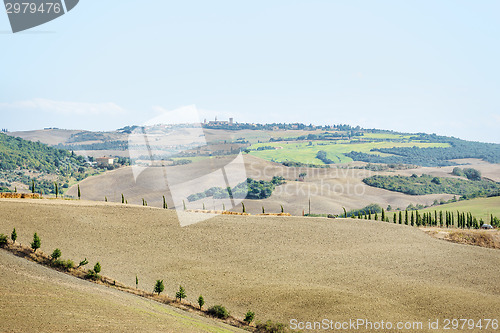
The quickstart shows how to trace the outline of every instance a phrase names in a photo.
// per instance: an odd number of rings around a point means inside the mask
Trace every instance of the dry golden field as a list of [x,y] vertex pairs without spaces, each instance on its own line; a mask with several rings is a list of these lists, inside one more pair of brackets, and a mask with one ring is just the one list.
[[[394,175],[390,172],[375,173],[367,170],[349,169],[288,168],[280,164],[267,161],[248,155],[244,155],[247,177],[259,180],[270,180],[274,176],[283,176],[288,182],[284,185],[277,187],[270,198],[263,200],[244,200],[247,211],[254,214],[260,213],[263,205],[269,213],[278,213],[283,205],[286,212],[301,216],[303,211],[308,212],[308,201],[311,196],[311,212],[319,214],[341,214],[344,206],[347,210],[361,208],[375,202],[385,209],[389,204],[394,208],[404,209],[410,204],[432,205],[435,200],[450,200],[454,195],[446,194],[438,194],[413,196],[368,186],[362,182],[363,178],[378,174]],[[149,206],[162,207],[162,195],[165,195],[170,206],[172,205],[165,175],[169,174],[170,179],[176,179],[178,183],[203,176],[210,163],[210,170],[226,165],[230,160],[226,158],[215,158],[181,166],[155,167],[147,168],[135,181],[131,167],[122,168],[83,180],[80,184],[82,198],[95,201],[103,201],[106,196],[108,201],[121,202],[121,193],[132,204],[142,204],[142,197],[146,200]],[[406,170],[402,173],[432,173],[439,172],[448,177],[452,169],[438,168],[420,168],[412,170]],[[204,203],[207,209],[212,209],[214,202],[211,197],[188,204],[194,209],[201,209]],[[190,193],[195,193],[206,190],[214,185],[209,182],[204,183],[201,180],[195,183]],[[68,195],[77,197],[77,189],[76,185],[68,190]],[[308,174],[303,181],[296,181],[302,171]],[[241,205],[234,210],[241,211]]]
[[162,304],[103,286],[84,281],[15,256],[4,250],[0,250],[0,328],[0,332],[187,332],[243,332],[242,330]]
[[[137,273],[141,289],[152,290],[155,279],[165,279],[166,291],[171,297],[181,283],[187,289],[188,301],[193,302],[202,293],[208,305],[223,304],[238,318],[250,309],[255,311],[257,320],[273,319],[288,323],[292,318],[304,321],[321,319],[344,320],[360,318],[397,321],[416,320],[425,322],[437,318],[499,318],[500,288],[497,282],[500,271],[500,251],[458,244],[432,238],[420,230],[408,226],[362,220],[289,217],[222,216],[181,229],[174,211],[120,204],[49,200],[1,199],[0,204],[0,233],[9,233],[15,226],[21,243],[28,244],[36,231],[42,239],[42,250],[50,253],[56,246],[62,250],[63,259],[70,258],[77,262],[85,257],[93,264],[98,260],[102,265],[102,274],[134,287]],[[17,292],[22,297],[36,291],[36,287]]]

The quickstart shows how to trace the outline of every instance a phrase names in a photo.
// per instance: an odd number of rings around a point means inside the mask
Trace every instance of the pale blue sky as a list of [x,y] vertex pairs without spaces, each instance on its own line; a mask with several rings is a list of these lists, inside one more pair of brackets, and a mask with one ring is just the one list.
[[219,118],[235,117],[236,121],[255,122],[297,122],[321,124],[340,123],[413,132],[432,132],[468,139],[500,143],[500,37],[499,1],[241,1],[170,1],[82,0],[75,9],[58,19],[23,33],[11,34],[6,13],[0,12],[0,43],[2,52],[0,70],[0,128],[22,130],[52,127],[99,130],[115,129],[128,124],[140,124],[157,115],[159,110],[194,104],[211,117],[218,113]]

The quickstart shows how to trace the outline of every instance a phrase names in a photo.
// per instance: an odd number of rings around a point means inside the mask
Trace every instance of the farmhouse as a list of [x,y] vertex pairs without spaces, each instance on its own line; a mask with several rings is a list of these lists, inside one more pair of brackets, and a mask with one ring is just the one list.
[[110,157],[101,157],[96,159],[97,165],[101,167],[105,167],[113,165],[114,161],[114,159]]

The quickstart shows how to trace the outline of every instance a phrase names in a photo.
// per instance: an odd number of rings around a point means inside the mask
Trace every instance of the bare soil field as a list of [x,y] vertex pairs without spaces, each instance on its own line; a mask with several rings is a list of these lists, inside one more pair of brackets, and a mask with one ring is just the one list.
[[477,159],[459,159],[451,161],[458,164],[457,166],[437,167],[423,167],[416,169],[398,171],[398,173],[403,175],[410,176],[414,173],[418,175],[424,174],[428,174],[439,177],[453,177],[452,172],[455,167],[466,168],[472,168],[476,169],[480,171],[483,177],[487,178],[496,182],[500,182],[500,164],[493,164]]
[[[221,216],[181,229],[174,211],[121,204],[47,200],[0,199],[0,232],[8,234],[15,226],[21,243],[28,244],[36,231],[41,238],[43,251],[50,253],[56,246],[62,250],[63,259],[70,258],[77,262],[85,257],[93,264],[98,260],[102,265],[102,274],[134,287],[137,273],[140,288],[152,290],[155,280],[164,278],[167,294],[173,295],[181,283],[186,288],[187,300],[194,303],[199,294],[203,294],[208,305],[224,304],[234,316],[241,316],[250,309],[256,312],[257,320],[273,319],[287,323],[292,319],[307,321],[324,319],[345,320],[360,318],[396,321],[416,320],[426,323],[428,319],[443,318],[497,318],[500,304],[500,287],[497,282],[500,262],[500,251],[496,250],[447,242],[430,237],[419,229],[408,226],[362,220],[290,217]],[[16,294],[30,294],[37,289],[24,289]]]
[[6,251],[0,249],[0,323],[0,331],[5,332],[164,332],[245,332],[236,328],[162,304],[103,286],[84,281],[15,256]]
[[16,137],[20,137],[26,140],[35,141],[33,142],[39,141],[46,144],[51,145],[57,145],[61,143],[66,143],[69,138],[74,134],[81,132],[81,130],[76,130],[54,129],[49,129],[45,130],[36,130],[28,131],[10,132],[7,134]]
[[[273,176],[282,176],[287,180],[287,184],[277,187],[270,198],[263,200],[244,200],[247,211],[254,214],[260,213],[263,205],[269,213],[279,213],[282,205],[288,213],[298,216],[308,209],[308,201],[310,197],[312,213],[325,214],[341,214],[343,206],[348,210],[364,207],[375,202],[385,209],[389,204],[394,208],[406,208],[410,203],[415,204],[430,205],[436,200],[449,200],[454,195],[440,194],[413,196],[372,187],[363,183],[361,179],[376,174],[395,174],[393,173],[376,173],[362,169],[347,169],[289,168],[277,163],[270,162],[248,155],[244,155],[246,176],[259,180],[271,180]],[[103,201],[106,196],[108,201],[121,202],[122,192],[129,203],[142,204],[142,197],[146,200],[149,206],[162,207],[162,195],[166,195],[170,207],[172,203],[166,181],[166,175],[180,183],[205,175],[207,170],[213,170],[228,163],[231,159],[223,158],[213,158],[182,166],[152,167],[145,169],[135,180],[131,166],[122,168],[97,176],[88,178],[80,183],[82,198],[95,201]],[[213,209],[214,201],[210,198],[189,203],[190,209],[202,209],[204,203],[208,209]],[[193,186],[190,193],[195,193],[209,189],[212,185],[199,179]],[[74,186],[68,190],[67,195],[77,197],[77,187]],[[301,172],[308,174],[303,181],[297,181]],[[241,211],[241,205],[234,210]]]

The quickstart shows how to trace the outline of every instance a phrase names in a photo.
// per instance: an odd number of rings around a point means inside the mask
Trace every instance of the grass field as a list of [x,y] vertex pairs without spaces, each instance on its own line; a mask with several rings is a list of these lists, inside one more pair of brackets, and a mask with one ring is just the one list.
[[[222,216],[181,229],[172,210],[104,203],[45,200],[0,200],[0,232],[9,233],[15,226],[21,243],[28,244],[36,230],[42,240],[42,250],[49,253],[56,247],[61,249],[64,257],[77,261],[87,257],[91,264],[100,260],[103,274],[131,286],[135,285],[135,274],[139,277],[139,288],[151,290],[156,279],[165,279],[167,294],[173,295],[180,283],[187,289],[188,301],[193,302],[202,293],[208,305],[224,304],[234,316],[241,316],[250,309],[256,312],[257,320],[273,319],[287,323],[293,318],[303,321],[307,320],[365,318],[371,320],[417,320],[426,323],[429,318],[496,318],[500,304],[500,287],[497,283],[500,251],[456,244],[432,238],[416,228],[386,223],[361,220],[288,217],[246,217]],[[16,292],[21,295],[37,293],[36,287]]]
[[457,210],[461,212],[470,212],[473,216],[478,218],[478,219],[482,218],[485,223],[489,223],[491,214],[496,217],[500,217],[500,197],[493,197],[489,198],[479,198],[471,200],[464,201],[460,201],[453,203],[438,206],[425,209],[422,211],[450,211],[456,213]]
[[1,332],[163,332],[218,332],[223,333],[243,331],[230,326],[143,298],[78,279],[15,256],[0,249],[0,327]]
[[253,144],[249,149],[256,149],[263,146],[277,147],[279,149],[271,150],[263,150],[259,151],[253,150],[249,154],[266,160],[280,162],[287,161],[291,161],[312,164],[325,164],[315,157],[319,150],[327,151],[327,157],[337,163],[348,163],[353,161],[343,154],[353,151],[368,153],[372,153],[383,156],[387,156],[387,154],[376,152],[371,152],[371,149],[376,148],[409,147],[417,146],[422,148],[435,147],[448,147],[449,143],[434,143],[412,142],[369,142],[349,143],[346,139],[338,142],[326,141],[312,141],[311,143],[302,141],[298,142],[291,141],[285,142],[273,142]]

